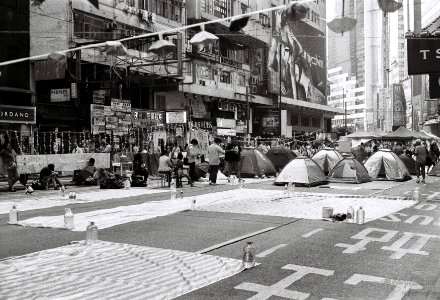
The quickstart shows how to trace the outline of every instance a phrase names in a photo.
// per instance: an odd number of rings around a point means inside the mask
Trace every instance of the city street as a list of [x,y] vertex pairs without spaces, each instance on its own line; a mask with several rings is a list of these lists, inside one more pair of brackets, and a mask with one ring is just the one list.
[[[97,187],[81,188],[71,187],[68,191],[77,191],[78,201],[68,205],[26,210],[28,205],[22,194],[1,194],[0,207],[0,234],[2,238],[0,253],[3,263],[8,262],[8,257],[23,255],[46,249],[66,246],[72,241],[85,240],[85,231],[69,231],[64,229],[27,227],[8,225],[8,214],[2,210],[12,200],[25,210],[19,213],[20,221],[42,217],[60,216],[61,221],[65,207],[70,207],[79,221],[82,214],[96,213],[96,224],[100,226],[98,211],[116,208],[119,212],[128,211],[130,206],[164,203],[178,208],[176,212],[152,218],[113,225],[105,223],[108,227],[99,230],[99,239],[109,242],[206,254],[240,261],[245,241],[253,241],[256,248],[257,266],[200,288],[195,289],[179,297],[183,299],[411,299],[438,299],[440,290],[440,273],[438,269],[440,254],[437,249],[440,244],[439,223],[440,192],[437,187],[439,182],[438,177],[428,177],[425,185],[417,184],[414,180],[403,182],[377,181],[358,185],[341,183],[336,183],[310,188],[296,187],[292,199],[299,199],[305,195],[309,199],[320,196],[327,199],[338,198],[341,203],[348,199],[365,202],[367,224],[360,225],[317,219],[301,218],[289,211],[277,216],[269,210],[253,213],[241,199],[239,205],[232,205],[228,202],[204,204],[203,199],[216,199],[216,194],[224,195],[244,193],[250,189],[254,198],[273,192],[283,193],[284,187],[272,185],[272,180],[253,180],[242,190],[237,186],[222,185],[212,186],[198,182],[196,188],[183,188],[184,197],[177,206],[175,200],[170,200],[167,188],[154,187],[146,189],[149,194],[122,198],[87,200],[87,195],[102,192]],[[379,199],[384,205],[377,205],[384,209],[388,203],[409,203],[408,207],[371,221],[375,216],[370,215],[375,208],[368,209],[368,204]],[[47,197],[59,198],[51,202],[61,201],[56,191],[39,191],[32,201],[44,204]],[[418,203],[411,201],[413,191],[416,186],[420,187],[421,198]],[[113,193],[133,194],[138,188],[127,190],[112,190]],[[196,210],[190,210],[190,203],[193,196],[197,196]],[[43,224],[47,219],[37,219]],[[346,213],[336,209],[334,213]]]

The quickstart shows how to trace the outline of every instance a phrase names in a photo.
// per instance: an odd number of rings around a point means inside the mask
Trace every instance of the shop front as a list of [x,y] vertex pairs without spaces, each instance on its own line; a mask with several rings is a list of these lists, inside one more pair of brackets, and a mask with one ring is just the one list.
[[33,149],[32,130],[33,130],[32,126],[36,123],[36,107],[2,105],[0,108],[0,149],[3,149],[6,143],[10,142],[14,150],[20,149],[21,153],[25,153],[27,154],[32,153]]

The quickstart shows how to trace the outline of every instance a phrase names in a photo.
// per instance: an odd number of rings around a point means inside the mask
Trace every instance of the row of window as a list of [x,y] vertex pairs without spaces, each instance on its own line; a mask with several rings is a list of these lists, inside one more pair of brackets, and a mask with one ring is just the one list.
[[294,126],[300,126],[307,127],[320,128],[320,118],[318,117],[303,116],[297,115],[291,115],[291,125]]

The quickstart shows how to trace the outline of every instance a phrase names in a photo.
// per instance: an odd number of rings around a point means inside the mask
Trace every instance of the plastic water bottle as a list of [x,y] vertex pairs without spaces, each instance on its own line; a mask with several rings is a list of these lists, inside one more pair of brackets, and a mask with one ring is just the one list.
[[290,190],[289,194],[292,195],[294,194],[295,190],[295,185],[291,182],[289,182],[289,192]]
[[420,191],[419,187],[416,187],[413,193],[413,200],[418,201],[419,201],[420,197]]
[[70,192],[69,195],[69,200],[74,202],[75,200],[76,202],[76,193],[74,192]]
[[171,180],[170,187],[170,196],[172,200],[176,199],[177,193],[176,186],[176,182],[174,178]]
[[18,224],[18,208],[17,210],[16,205],[13,205],[11,211],[10,209],[9,218],[9,224]]
[[130,189],[131,185],[130,179],[128,177],[124,182],[124,189]]
[[245,185],[245,182],[242,178],[239,182],[239,187],[240,189],[244,189]]
[[348,223],[353,223],[355,222],[354,217],[355,219],[355,212],[352,206],[349,206],[348,211],[347,209],[347,214],[346,219]]
[[70,208],[65,208],[64,221],[64,227],[69,230],[72,230],[74,227],[74,215]]
[[179,198],[182,199],[184,198],[183,191],[180,191],[180,195]]
[[62,198],[66,197],[65,196],[65,187],[63,186],[62,185],[59,189],[59,196]]
[[289,183],[286,183],[285,186],[285,191],[284,192],[285,196],[289,197],[290,196],[289,189]]
[[357,224],[364,224],[365,220],[365,212],[362,208],[362,205],[356,212],[356,218]]
[[235,175],[231,175],[230,178],[230,185],[235,185],[235,181],[236,177]]
[[191,210],[196,210],[196,198],[195,197],[191,199]]
[[250,242],[247,242],[243,249],[243,264],[244,268],[248,269],[252,268],[255,264],[255,255],[256,251],[252,241],[248,241]]
[[95,222],[90,222],[86,229],[86,240],[89,242],[97,241],[98,239],[98,227],[93,223]]

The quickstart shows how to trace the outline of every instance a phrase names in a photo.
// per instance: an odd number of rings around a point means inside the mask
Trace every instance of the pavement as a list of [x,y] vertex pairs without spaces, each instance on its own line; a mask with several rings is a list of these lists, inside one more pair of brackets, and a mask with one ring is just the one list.
[[[268,207],[263,195],[284,194],[284,187],[274,186],[270,180],[247,183],[244,190],[251,190],[252,198],[240,197],[245,192],[237,187],[223,184],[212,186],[199,182],[195,188],[184,187],[184,198],[204,197],[212,200],[215,194],[226,195],[235,193],[240,200],[229,202],[226,196],[220,199],[227,210],[209,205],[191,210],[189,201],[173,204],[167,188],[159,187],[152,182],[149,186],[151,193],[72,203],[60,203],[56,206],[35,208],[20,211],[20,220],[29,220],[34,218],[62,216],[65,207],[71,207],[76,216],[114,209],[120,212],[131,206],[136,207],[141,215],[150,209],[153,203],[168,203],[171,208],[185,204],[187,208],[151,218],[119,223],[99,230],[99,240],[115,243],[127,250],[139,245],[140,253],[149,253],[148,249],[165,249],[173,253],[177,251],[210,255],[217,259],[241,260],[243,247],[246,241],[252,240],[256,246],[258,266],[211,281],[205,285],[196,284],[191,289],[191,277],[182,276],[188,283],[173,290],[184,288],[185,293],[175,293],[169,298],[191,299],[440,299],[440,272],[438,268],[440,258],[439,211],[440,191],[438,187],[440,180],[436,177],[427,177],[427,184],[418,184],[413,180],[405,182],[379,181],[361,184],[332,183],[325,186],[310,188],[295,187],[295,194],[328,200],[338,198],[344,207],[349,199],[376,201],[371,208],[366,210],[367,217],[372,214],[374,209],[383,209],[387,201],[396,204],[400,201],[412,201],[410,205],[395,208],[391,211],[362,225],[318,219],[306,219],[285,210],[284,215],[271,215],[262,211],[257,207]],[[8,215],[0,211],[0,264],[6,264],[15,276],[26,276],[18,269],[11,269],[11,263],[28,259],[28,265],[36,262],[35,253],[45,254],[54,249],[66,247],[70,242],[84,239],[84,232],[67,230],[59,228],[39,228],[7,225]],[[139,279],[148,280],[138,269],[130,267],[131,273],[115,277],[101,275],[100,281],[115,286],[123,279],[129,288],[131,282]],[[15,201],[27,201],[22,192],[12,193],[0,193],[0,206]],[[34,202],[44,201],[60,202],[57,191],[39,191]],[[66,189],[85,195],[99,195],[100,190],[96,187],[72,187]],[[121,266],[139,258],[155,261],[153,256],[143,255],[129,258],[116,256],[114,262]],[[98,270],[108,268],[109,263],[100,263],[95,256],[92,269]],[[421,198],[413,202],[412,197],[415,187],[420,187]],[[10,287],[8,281],[0,285],[0,291]],[[83,295],[76,297],[84,299],[100,299],[95,294],[93,298]],[[205,267],[216,273],[215,268],[208,263]],[[71,291],[76,285],[75,280],[70,280]],[[172,289],[172,283],[165,283],[165,288]],[[253,206],[251,198],[260,199]],[[63,268],[65,274],[71,275],[68,268]],[[194,269],[190,262],[185,268]],[[124,298],[114,294],[112,299]],[[287,207],[296,205],[287,201]],[[81,267],[75,276],[81,276]],[[79,250],[75,254],[84,258]],[[86,277],[93,281],[99,277]],[[68,296],[75,300],[74,292]],[[63,285],[55,282],[58,289]]]

